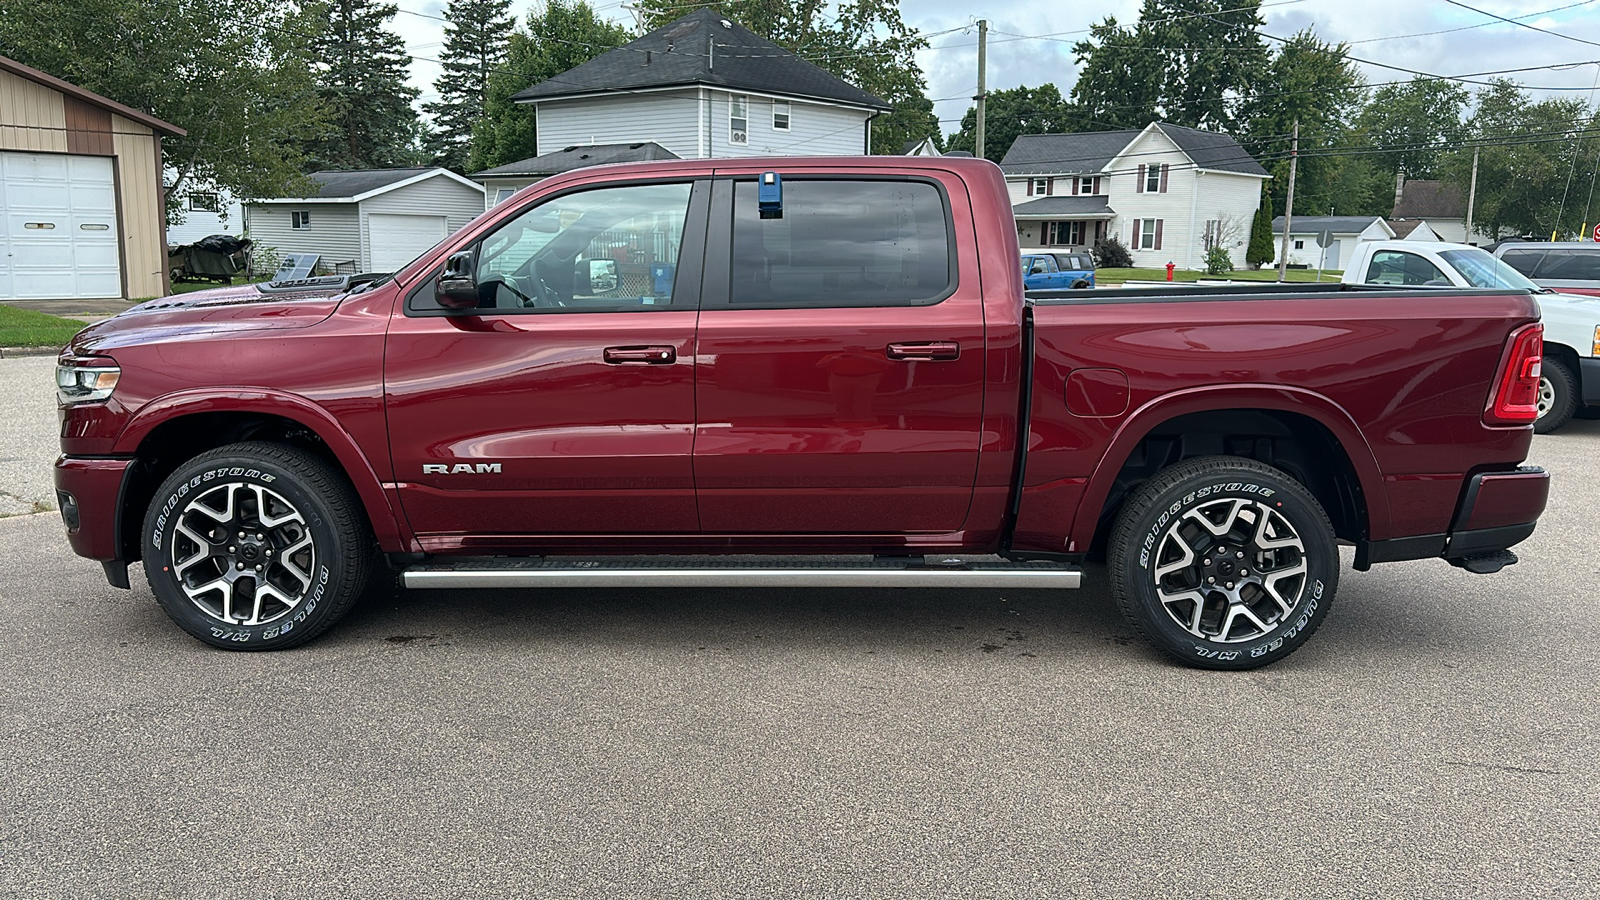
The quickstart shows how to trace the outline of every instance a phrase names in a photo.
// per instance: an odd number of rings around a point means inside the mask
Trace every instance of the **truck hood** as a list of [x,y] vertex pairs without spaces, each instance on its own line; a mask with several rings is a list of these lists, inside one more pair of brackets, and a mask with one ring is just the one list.
[[269,285],[233,286],[169,296],[139,304],[111,318],[87,327],[74,338],[68,349],[83,356],[123,346],[195,334],[305,328],[327,319],[348,293],[347,279],[329,279],[329,285],[306,285],[289,290]]

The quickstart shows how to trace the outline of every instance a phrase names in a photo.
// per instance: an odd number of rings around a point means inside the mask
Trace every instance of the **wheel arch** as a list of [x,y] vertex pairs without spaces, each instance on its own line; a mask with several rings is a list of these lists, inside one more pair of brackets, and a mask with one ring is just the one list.
[[245,440],[265,440],[303,447],[324,458],[347,479],[360,499],[375,538],[386,551],[404,550],[411,538],[384,488],[378,473],[352,437],[332,415],[306,398],[279,392],[254,390],[226,393],[191,391],[166,396],[143,406],[119,437],[114,452],[133,456],[136,461],[125,477],[117,527],[119,550],[128,561],[140,558],[139,536],[145,507],[162,481],[182,463],[208,450]]
[[1183,459],[1213,455],[1238,455],[1281,468],[1313,493],[1333,521],[1337,536],[1353,541],[1389,535],[1390,517],[1379,464],[1359,427],[1345,410],[1320,394],[1280,385],[1198,387],[1156,398],[1138,409],[1121,424],[1089,481],[1070,535],[1071,546],[1090,553],[1101,550],[1117,513],[1129,494],[1160,468]]

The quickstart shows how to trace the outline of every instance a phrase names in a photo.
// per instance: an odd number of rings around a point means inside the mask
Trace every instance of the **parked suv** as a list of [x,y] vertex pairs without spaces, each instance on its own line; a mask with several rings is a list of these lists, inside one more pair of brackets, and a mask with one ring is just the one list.
[[1600,296],[1600,242],[1506,242],[1487,247],[1493,254],[1540,286],[1567,293]]

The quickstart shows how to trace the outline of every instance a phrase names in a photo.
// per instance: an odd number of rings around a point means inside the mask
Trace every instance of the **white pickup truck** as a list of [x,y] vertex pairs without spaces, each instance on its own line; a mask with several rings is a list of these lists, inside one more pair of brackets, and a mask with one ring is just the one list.
[[1542,311],[1545,348],[1535,431],[1546,434],[1563,426],[1576,414],[1592,415],[1600,411],[1600,297],[1558,293],[1539,286],[1483,249],[1464,244],[1400,240],[1359,243],[1343,275],[1344,283],[1432,287],[1465,287],[1526,289],[1535,294]]

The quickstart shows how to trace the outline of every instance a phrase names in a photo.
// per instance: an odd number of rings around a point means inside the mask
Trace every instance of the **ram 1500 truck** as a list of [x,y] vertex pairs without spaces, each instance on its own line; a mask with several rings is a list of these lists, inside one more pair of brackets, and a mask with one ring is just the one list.
[[1535,294],[1544,327],[1544,357],[1540,377],[1535,432],[1550,433],[1562,427],[1584,408],[1600,408],[1600,297],[1566,293],[1539,286],[1510,265],[1481,248],[1465,244],[1400,240],[1359,243],[1342,278],[1345,283],[1390,286],[1414,286],[1452,290],[1463,287],[1522,290]]
[[1351,286],[1085,291],[1025,298],[1014,224],[1000,170],[982,159],[788,158],[682,161],[582,169],[528,187],[389,277],[315,279],[154,300],[82,331],[58,360],[62,450],[55,481],[71,545],[122,588],[139,559],[157,602],[188,633],[219,648],[275,649],[307,641],[341,617],[385,562],[409,588],[584,586],[1078,587],[1086,560],[1106,559],[1109,585],[1130,622],[1164,652],[1195,666],[1240,670],[1273,662],[1298,648],[1328,615],[1341,571],[1340,541],[1354,546],[1354,565],[1433,557],[1488,573],[1516,560],[1507,549],[1532,533],[1549,491],[1546,472],[1520,465],[1530,445],[1542,352],[1537,307],[1526,291],[1460,289],[1424,294]]

